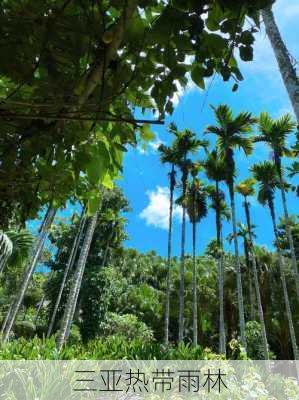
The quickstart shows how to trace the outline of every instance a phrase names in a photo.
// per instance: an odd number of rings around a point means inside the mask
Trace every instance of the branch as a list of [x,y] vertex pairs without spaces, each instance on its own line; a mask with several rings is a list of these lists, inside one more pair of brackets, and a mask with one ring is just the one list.
[[[64,115],[58,115],[56,116],[44,114],[37,115],[23,114],[6,114],[2,112],[0,114],[0,119],[8,120],[12,119],[13,120],[43,120],[47,119],[51,120],[70,121],[94,121],[95,119],[90,117],[79,117],[68,115],[62,116]],[[115,116],[115,118],[106,117],[102,117],[96,118],[96,121],[122,122],[135,125],[140,124],[144,124],[163,125],[165,121],[161,120],[156,120],[138,119],[126,118]]]

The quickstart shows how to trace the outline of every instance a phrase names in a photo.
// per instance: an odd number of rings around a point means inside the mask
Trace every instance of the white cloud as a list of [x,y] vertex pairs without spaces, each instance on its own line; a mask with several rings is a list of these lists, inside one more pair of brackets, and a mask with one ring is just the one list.
[[[142,211],[139,215],[141,219],[145,220],[146,225],[151,226],[165,230],[169,229],[168,228],[169,220],[169,190],[167,187],[163,187],[157,186],[155,190],[150,191],[146,192],[149,198],[149,202],[147,206]],[[174,205],[173,217],[179,219],[182,213],[181,207]]]

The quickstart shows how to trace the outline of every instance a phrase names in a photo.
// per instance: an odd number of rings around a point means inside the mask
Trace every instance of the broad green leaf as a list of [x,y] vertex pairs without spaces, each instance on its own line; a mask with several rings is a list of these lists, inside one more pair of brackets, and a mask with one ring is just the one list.
[[205,89],[204,74],[204,70],[201,66],[197,65],[195,65],[192,69],[191,73],[191,77],[194,82],[195,83],[202,89],[204,90]]

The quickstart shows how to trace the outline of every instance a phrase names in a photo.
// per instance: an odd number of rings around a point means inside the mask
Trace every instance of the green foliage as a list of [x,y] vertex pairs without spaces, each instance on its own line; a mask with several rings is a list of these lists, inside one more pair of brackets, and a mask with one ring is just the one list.
[[[197,84],[204,89],[204,79],[218,72],[226,81],[232,76],[236,81],[244,79],[236,63],[235,49],[239,49],[241,58],[247,61],[252,59],[255,28],[247,29],[246,18],[258,25],[258,11],[271,1],[220,1],[175,1],[170,4],[153,0],[130,2],[124,7],[114,0],[96,3],[71,2],[54,4],[51,0],[30,0],[21,5],[14,1],[4,3],[0,13],[0,52],[6,56],[1,58],[0,67],[1,126],[0,151],[1,159],[0,174],[6,177],[0,185],[0,220],[5,228],[11,221],[24,225],[26,219],[35,217],[42,206],[51,202],[58,207],[64,205],[69,198],[82,199],[89,202],[88,212],[94,213],[99,203],[98,184],[111,188],[115,179],[121,171],[122,157],[128,144],[135,145],[141,132],[142,139],[149,140],[152,136],[147,126],[141,128],[133,121],[135,108],[158,111],[160,118],[173,111],[172,98],[178,90],[178,85],[186,86],[189,72]],[[193,64],[188,63],[187,56],[194,60]]]
[[178,360],[182,359],[186,360],[207,359],[216,359],[219,357],[208,349],[204,351],[199,347],[195,348],[189,345],[180,344],[178,347],[164,347],[157,343],[138,339],[134,339],[130,341],[121,336],[111,336],[105,339],[101,338],[91,341],[84,345],[80,344],[70,344],[63,348],[61,353],[57,353],[54,337],[48,340],[35,338],[28,340],[21,338],[17,340],[13,340],[6,344],[0,346],[0,360],[17,360],[24,359],[28,360],[45,359],[55,360],[60,359],[64,360],[75,359],[107,360],[128,359],[134,359],[145,360],[149,359],[166,360]]
[[262,337],[261,328],[259,323],[255,321],[250,321],[246,323],[246,327],[245,331],[247,344],[247,350],[248,356],[252,359],[256,360],[263,359],[264,353],[263,355],[262,341]]
[[137,316],[132,314],[127,314],[121,315],[114,313],[107,313],[105,321],[101,325],[101,331],[104,336],[111,336],[116,335],[123,336],[127,340],[139,339],[140,341],[147,342],[151,341],[153,338],[153,332],[147,327],[145,323],[139,321]]

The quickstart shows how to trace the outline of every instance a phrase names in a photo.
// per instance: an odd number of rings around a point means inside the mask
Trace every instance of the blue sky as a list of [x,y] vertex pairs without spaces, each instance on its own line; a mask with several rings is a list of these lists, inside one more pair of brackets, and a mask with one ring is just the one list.
[[[208,92],[204,92],[191,84],[175,98],[176,107],[172,116],[167,117],[165,126],[152,126],[156,136],[155,141],[149,144],[145,151],[139,147],[129,150],[125,157],[123,179],[118,182],[128,199],[132,210],[127,216],[128,220],[127,229],[130,238],[126,243],[126,247],[133,247],[142,252],[153,250],[162,255],[166,255],[167,245],[168,197],[168,184],[167,175],[169,167],[160,164],[157,146],[161,143],[170,144],[170,135],[165,127],[172,121],[181,129],[187,128],[197,133],[198,137],[202,138],[206,126],[214,123],[213,113],[209,104],[217,105],[223,103],[230,105],[235,113],[245,110],[257,115],[262,111],[266,111],[276,118],[287,112],[293,112],[277,66],[272,49],[263,29],[256,36],[254,56],[254,61],[250,63],[240,62],[240,67],[245,79],[240,85],[238,92],[232,93],[232,83],[223,83],[220,77],[216,77],[211,81],[207,82]],[[289,50],[294,57],[299,59],[299,44],[297,39],[299,35],[299,7],[298,0],[277,0],[274,10],[278,25]],[[256,200],[252,198],[251,206],[253,223],[257,225],[258,243],[272,248],[273,234],[267,209],[261,207]],[[236,160],[238,167],[237,182],[248,177],[250,165],[261,160],[269,159],[270,150],[263,145],[259,144],[254,155],[247,160],[242,153],[236,153]],[[202,221],[198,227],[198,239],[197,252],[201,254],[211,239],[215,237],[215,217],[212,210],[206,219]],[[173,254],[178,255],[180,251],[180,226],[181,212],[177,208],[174,213],[173,246]],[[288,194],[289,213],[298,213],[298,198],[293,194]],[[236,200],[238,221],[244,222],[244,216],[241,199],[237,195]],[[187,251],[191,251],[191,227],[188,222],[187,229]],[[279,192],[276,201],[278,215],[282,215]],[[231,232],[230,224],[224,224],[224,238]],[[71,207],[60,215],[66,218],[71,215],[74,209]],[[198,154],[201,159],[204,154]],[[37,227],[35,222],[31,227]]]
[[[150,144],[146,152],[139,148],[130,150],[125,158],[124,169],[124,177],[120,184],[129,200],[133,211],[128,216],[128,233],[130,238],[126,244],[130,247],[135,247],[141,251],[156,250],[159,254],[166,255],[167,243],[168,195],[168,187],[167,175],[169,167],[160,164],[156,148],[160,142],[169,143],[170,136],[165,127],[172,121],[176,123],[179,129],[188,128],[197,133],[198,137],[202,137],[206,126],[214,122],[213,113],[209,105],[217,105],[221,103],[229,104],[236,113],[242,110],[247,110],[257,115],[262,111],[267,111],[275,118],[287,112],[293,112],[277,66],[272,49],[263,29],[256,36],[254,61],[250,63],[240,62],[240,66],[245,79],[240,85],[239,90],[235,93],[231,92],[232,83],[223,83],[220,77],[216,77],[212,83],[207,82],[208,94],[190,84],[185,91],[180,94],[180,99],[176,98],[177,105],[174,114],[166,119],[166,126],[158,127],[153,126],[156,136],[155,142]],[[273,8],[281,32],[292,55],[299,58],[299,46],[297,38],[299,37],[299,5],[297,0],[278,0]],[[258,242],[271,248],[273,239],[271,226],[268,211],[260,206],[254,198],[251,204],[253,221],[258,227],[256,232],[258,236]],[[236,154],[236,160],[238,164],[238,181],[248,177],[250,165],[255,162],[269,158],[269,149],[260,144],[254,156],[247,159],[241,154]],[[198,246],[197,251],[201,253],[211,239],[215,237],[214,216],[212,210],[208,216],[198,227]],[[173,250],[175,254],[179,254],[180,248],[180,211],[176,209],[174,222],[173,241]],[[298,213],[298,199],[291,193],[288,197],[289,213]],[[244,221],[244,215],[242,207],[242,201],[237,195],[237,216],[239,221]],[[187,230],[187,250],[191,251],[191,228],[188,223]],[[278,192],[276,203],[278,214],[281,215],[280,197]],[[225,223],[224,232],[224,237],[231,232],[230,226]]]

